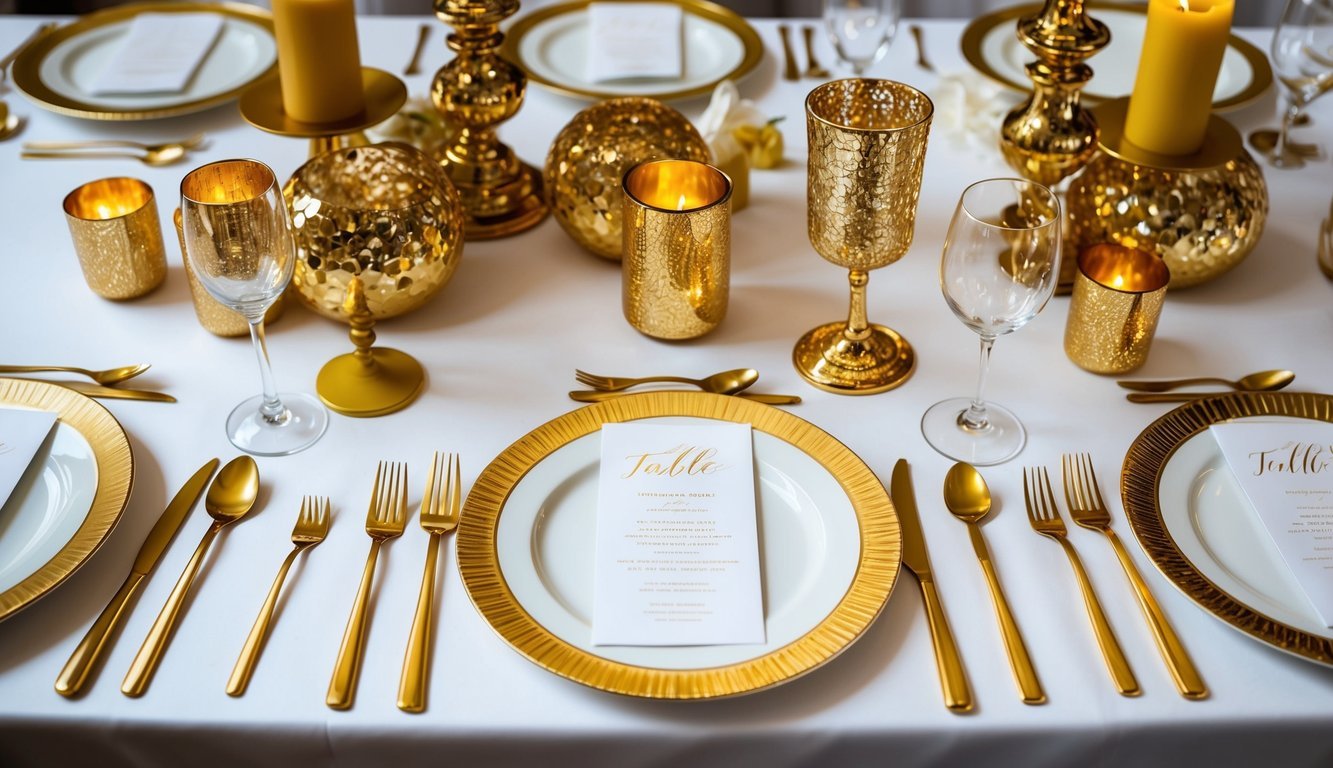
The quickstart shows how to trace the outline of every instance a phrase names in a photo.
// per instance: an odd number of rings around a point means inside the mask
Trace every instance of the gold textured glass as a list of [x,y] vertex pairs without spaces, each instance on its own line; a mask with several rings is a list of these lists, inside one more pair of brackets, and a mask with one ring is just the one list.
[[976,182],[963,191],[946,236],[940,270],[940,283],[945,300],[958,319],[980,336],[980,369],[975,396],[949,399],[935,404],[924,415],[920,426],[929,445],[949,458],[981,466],[1001,463],[1015,457],[1026,444],[1026,430],[1013,412],[982,399],[992,347],[997,337],[1016,331],[1037,316],[1051,298],[1058,278],[1061,242],[1059,202],[1047,187],[1027,180],[1001,178]]
[[809,240],[824,259],[850,270],[851,306],[847,321],[824,324],[805,334],[796,344],[792,359],[799,373],[816,388],[843,394],[870,394],[896,388],[908,379],[915,368],[915,354],[909,343],[894,330],[868,322],[866,306],[868,271],[898,261],[911,246],[933,104],[925,94],[905,84],[887,80],[851,79],[829,82],[812,90],[806,101],[809,154],[807,195]]
[[108,299],[121,300],[143,296],[156,288],[166,279],[167,267],[156,203],[152,188],[141,180],[123,177],[96,180],[79,186],[64,198],[63,207],[82,271],[89,287],[98,295]]
[[222,160],[193,170],[181,181],[181,207],[186,254],[201,285],[221,304],[245,316],[260,367],[263,393],[239,404],[227,419],[227,436],[238,449],[257,455],[286,455],[309,447],[323,435],[328,423],[327,412],[317,399],[307,394],[277,393],[268,356],[263,324],[266,311],[278,299],[292,278],[295,255],[289,218],[276,178],[269,167],[255,160]]
[[1078,273],[1075,280],[1066,326],[1064,348],[1071,361],[1088,371],[1105,374],[1127,373],[1141,367],[1146,360],[1159,319],[1171,273],[1165,262],[1154,253],[1113,244],[1101,244],[1084,249],[1077,259]]

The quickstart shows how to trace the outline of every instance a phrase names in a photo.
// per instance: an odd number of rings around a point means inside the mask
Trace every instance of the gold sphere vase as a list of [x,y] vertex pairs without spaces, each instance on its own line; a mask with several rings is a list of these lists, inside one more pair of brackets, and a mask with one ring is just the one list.
[[805,334],[794,347],[793,362],[800,375],[816,388],[840,394],[873,394],[901,386],[914,372],[916,357],[911,345],[896,331],[867,321],[866,290],[870,270],[896,262],[911,246],[933,104],[925,94],[905,84],[889,80],[849,79],[822,84],[807,95],[806,110],[809,151],[807,195],[809,240],[823,258],[850,271],[851,298],[848,319],[819,326]]
[[318,373],[316,389],[321,399],[333,410],[352,416],[379,416],[404,408],[417,397],[425,380],[419,362],[401,351],[374,346],[374,321],[390,318],[423,306],[453,275],[461,255],[464,223],[458,195],[433,159],[406,145],[378,145],[333,151],[309,160],[283,187],[299,255],[291,286],[302,302],[321,315],[350,324],[355,351],[333,359]]

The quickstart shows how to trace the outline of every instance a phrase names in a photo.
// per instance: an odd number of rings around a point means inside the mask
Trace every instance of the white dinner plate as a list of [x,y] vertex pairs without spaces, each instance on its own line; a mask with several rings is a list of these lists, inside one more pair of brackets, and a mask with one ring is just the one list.
[[[1106,25],[1111,33],[1110,43],[1087,61],[1094,71],[1094,76],[1082,93],[1091,100],[1107,100],[1129,95],[1133,91],[1146,23],[1144,5],[1090,4],[1087,13]],[[1026,91],[1032,88],[1024,67],[1036,57],[1017,39],[1016,20],[1040,10],[1040,4],[1007,8],[974,20],[965,31],[962,40],[962,50],[969,62],[984,74],[1006,85]],[[1266,56],[1251,44],[1233,35],[1225,52],[1214,91],[1214,109],[1224,110],[1241,106],[1256,98],[1271,84],[1272,74]]]
[[519,19],[508,31],[503,50],[506,56],[522,67],[533,81],[566,94],[598,99],[627,96],[673,99],[706,94],[724,79],[738,79],[751,70],[762,57],[763,49],[757,34],[742,18],[724,7],[700,0],[678,0],[683,10],[683,75],[679,78],[643,78],[601,82],[588,81],[585,71],[589,37],[588,0],[581,0],[538,9]]
[[[212,3],[148,3],[114,8],[88,15],[71,24],[52,31],[24,50],[14,62],[15,85],[39,104],[54,111],[92,119],[129,120],[167,117],[205,109],[235,98],[247,86],[268,74],[276,65],[276,48],[271,17],[264,10],[249,6]],[[176,93],[94,95],[90,89],[115,52],[138,14],[144,13],[213,13],[223,17],[222,31],[184,91]]]
[[[735,695],[786,682],[824,663],[852,643],[878,614],[896,578],[901,548],[897,519],[882,484],[852,452],[815,427],[783,411],[736,398],[688,392],[661,392],[627,396],[572,412],[538,428],[496,458],[475,483],[464,510],[458,544],[460,571],[477,609],[511,646],[548,670],[596,688],[638,696],[680,699]],[[704,423],[717,419],[753,425],[766,640],[763,644],[673,647],[593,646],[591,636],[600,428],[603,423],[645,419],[674,423]]]
[[1123,484],[1125,507],[1137,537],[1163,573],[1186,594],[1229,625],[1285,651],[1320,663],[1333,665],[1333,629],[1325,626],[1286,564],[1208,429],[1211,424],[1240,420],[1291,421],[1310,419],[1333,422],[1333,397],[1304,393],[1232,394],[1182,406],[1156,421],[1134,442],[1126,458]]
[[133,475],[132,453],[125,432],[103,406],[75,391],[49,383],[17,379],[0,379],[0,407],[42,410],[57,413],[56,427],[0,511],[0,619],[5,619],[54,589],[87,560],[105,540],[122,514],[129,497]]

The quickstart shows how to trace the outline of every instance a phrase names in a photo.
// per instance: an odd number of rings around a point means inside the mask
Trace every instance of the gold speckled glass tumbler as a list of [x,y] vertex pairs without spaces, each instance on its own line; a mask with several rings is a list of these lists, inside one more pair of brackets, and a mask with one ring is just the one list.
[[730,266],[730,211],[731,181],[724,173],[707,164],[682,160],[660,160],[637,164],[623,176],[623,308],[626,319],[637,331],[658,339],[677,340],[694,338],[712,331],[725,318],[728,301]]
[[79,261],[88,286],[100,297],[115,300],[136,298],[152,291],[164,281],[167,271],[165,254],[156,202],[151,187],[140,179],[117,177],[88,182],[71,191],[64,199],[63,207]]
[[1120,374],[1138,369],[1146,360],[1157,325],[1171,273],[1165,262],[1155,254],[1114,244],[1102,244],[1083,249],[1078,258],[1078,268],[1067,321],[1064,344],[1068,357],[1082,369],[1101,374]]

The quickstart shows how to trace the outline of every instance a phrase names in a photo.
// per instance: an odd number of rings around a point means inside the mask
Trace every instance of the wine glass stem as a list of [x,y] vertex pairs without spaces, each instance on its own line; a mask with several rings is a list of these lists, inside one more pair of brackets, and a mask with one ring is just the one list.
[[976,394],[968,408],[959,415],[959,424],[966,429],[975,430],[983,430],[989,427],[988,417],[984,400],[984,391],[992,349],[995,340],[994,336],[981,335],[979,370]]
[[1288,154],[1288,132],[1301,112],[1304,104],[1295,94],[1291,94],[1288,106],[1284,113],[1274,153],[1275,157],[1281,158]]
[[262,314],[257,317],[249,320],[249,330],[260,368],[263,391],[260,413],[266,421],[272,424],[281,424],[286,420],[288,413],[278,397],[268,354]]
[[850,295],[850,307],[847,327],[844,332],[844,337],[850,341],[864,341],[869,335],[869,325],[866,302],[866,286],[869,276],[866,271],[852,269],[849,273]]

